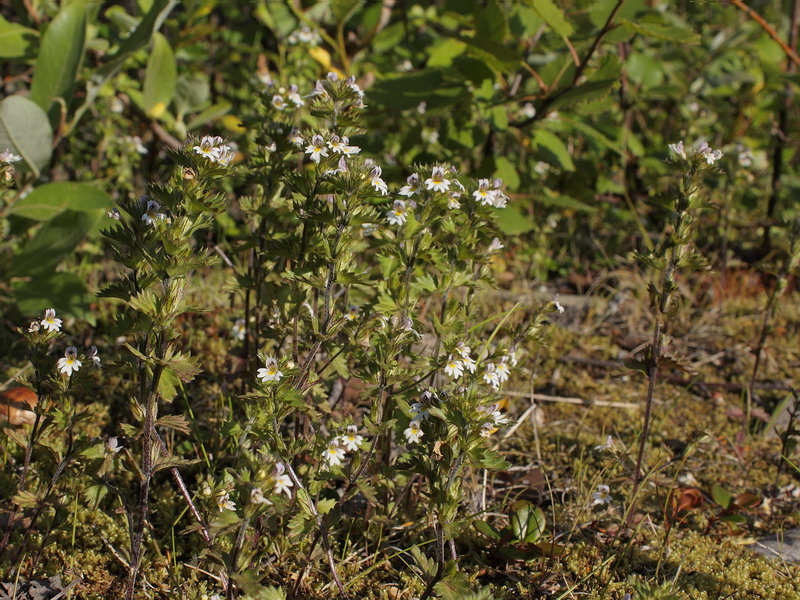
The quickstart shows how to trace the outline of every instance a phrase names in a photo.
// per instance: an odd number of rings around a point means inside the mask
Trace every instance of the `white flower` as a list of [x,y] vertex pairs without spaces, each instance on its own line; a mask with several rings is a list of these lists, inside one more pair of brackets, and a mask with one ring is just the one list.
[[462,364],[470,373],[474,373],[476,369],[476,362],[471,356],[471,349],[468,345],[467,347],[463,342],[459,342],[455,349],[458,354],[460,355]]
[[347,433],[340,437],[340,441],[344,446],[347,451],[357,451],[363,442],[364,438],[357,433],[357,427],[353,425],[347,427]]
[[495,372],[500,383],[502,383],[508,380],[510,374],[510,370],[506,362],[507,358],[505,358],[497,364],[495,368]]
[[445,373],[449,376],[455,379],[459,378],[463,375],[464,367],[462,361],[454,358],[451,353],[448,358],[444,369]]
[[403,196],[408,197],[412,196],[421,190],[421,185],[419,179],[418,173],[412,173],[407,179],[407,184],[400,189],[398,193]]
[[502,189],[503,181],[499,178],[495,178],[492,183],[493,187],[492,193],[493,197],[493,205],[497,208],[504,208],[507,204],[509,197],[504,193]]
[[235,151],[228,145],[222,145],[217,148],[218,153],[217,162],[221,165],[225,167],[229,166],[235,156]]
[[298,107],[302,106],[306,103],[304,101],[298,92],[298,88],[296,84],[291,84],[287,96],[290,101]]
[[164,214],[159,212],[160,206],[158,202],[152,200],[148,200],[145,213],[142,215],[141,220],[144,221],[145,225],[151,225],[155,226],[156,220],[162,220],[166,217]]
[[219,156],[219,152],[217,145],[223,142],[222,138],[215,136],[204,136],[201,140],[199,144],[194,146],[193,149],[195,153],[200,155],[212,162],[216,162]]
[[234,324],[231,328],[231,334],[233,338],[239,341],[244,341],[246,333],[245,319],[241,318],[236,320]]
[[751,150],[741,144],[737,144],[736,148],[738,152],[738,161],[741,166],[747,168],[752,166],[754,160],[754,156]]
[[507,416],[502,414],[499,410],[494,410],[490,415],[492,418],[495,425],[500,426],[507,424],[509,420],[508,420]]
[[706,142],[703,142],[697,151],[698,154],[704,157],[708,165],[713,165],[717,161],[722,158],[723,154],[720,150],[712,150]]
[[559,296],[560,295],[556,294],[553,299],[553,303],[556,310],[560,313],[564,313],[565,311],[564,307],[560,304],[559,300]]
[[404,435],[409,443],[417,443],[420,441],[424,434],[421,428],[420,422],[416,420],[412,420],[409,424],[408,428],[404,429]]
[[386,220],[392,225],[401,225],[405,223],[407,218],[407,212],[406,203],[401,200],[396,200],[393,204],[393,208],[386,213]]
[[459,192],[451,192],[448,196],[448,209],[452,210],[456,210],[462,207],[459,200],[460,196]]
[[265,368],[259,368],[257,372],[257,378],[263,382],[274,381],[278,382],[282,378],[283,374],[279,369],[277,359],[273,357],[268,357],[265,362]]
[[334,466],[341,465],[345,457],[345,449],[338,447],[337,439],[333,439],[328,445],[324,452],[325,459],[330,466]]
[[604,505],[608,504],[611,498],[610,490],[609,486],[604,484],[599,484],[597,492],[592,493],[592,505]]
[[495,237],[490,244],[487,249],[487,254],[492,254],[504,248],[504,245],[500,242],[499,238]]
[[311,143],[306,148],[305,153],[310,155],[311,160],[316,163],[320,162],[321,157],[327,157],[328,154],[323,137],[316,133],[312,138]]
[[357,319],[360,311],[359,306],[351,305],[345,317],[346,320],[351,322]]
[[302,147],[305,143],[297,128],[292,128],[289,135],[289,141],[298,146]]
[[30,333],[34,333],[39,331],[41,327],[41,325],[39,321],[32,321],[29,326],[28,331]]
[[287,496],[291,497],[291,492],[289,488],[293,487],[293,483],[289,475],[285,473],[285,468],[284,463],[280,462],[275,465],[275,471],[273,475],[275,481],[273,491],[276,494],[286,493]]
[[60,372],[69,376],[76,372],[81,368],[82,364],[77,358],[77,347],[70,347],[66,348],[64,357],[59,359],[57,365]]
[[119,441],[117,437],[110,437],[106,443],[106,449],[110,452],[114,454],[119,453],[123,448],[123,446],[119,444]]
[[10,164],[18,162],[22,160],[22,157],[11,152],[11,151],[7,149],[0,153],[0,163],[5,164]]
[[614,438],[610,435],[608,435],[604,443],[594,447],[594,450],[601,452],[614,449],[615,445]]
[[60,331],[62,324],[62,319],[56,318],[56,314],[55,309],[51,308],[46,310],[45,315],[41,323],[42,328],[50,332],[55,331]]
[[93,345],[87,353],[87,358],[89,358],[92,362],[96,368],[102,368],[101,360],[99,356],[97,347]]
[[445,172],[443,167],[439,166],[433,168],[431,177],[425,181],[426,189],[442,192],[445,192],[449,189],[450,181],[445,178]]
[[492,362],[486,365],[485,370],[483,377],[484,382],[490,385],[495,389],[499,388],[501,382],[495,366]]
[[360,147],[349,145],[349,139],[346,135],[340,139],[338,135],[333,134],[327,145],[336,153],[350,156],[360,153]]
[[494,205],[494,196],[490,187],[489,179],[480,179],[478,185],[478,189],[472,193],[475,200],[479,201],[483,205]]
[[368,176],[368,181],[376,191],[380,191],[381,195],[386,195],[388,192],[388,187],[381,177],[382,171],[381,167],[375,164],[372,168]]
[[220,511],[227,510],[235,510],[236,506],[234,501],[230,499],[229,492],[225,491],[217,495],[216,500],[217,506]]
[[262,504],[271,505],[272,503],[264,495],[261,489],[257,487],[252,487],[250,494],[250,502],[253,504]]
[[683,140],[678,142],[679,143],[669,144],[668,145],[669,150],[675,154],[680,158],[687,161],[687,156],[685,152],[684,144]]
[[107,216],[112,219],[117,220],[121,220],[121,214],[117,208],[113,208],[109,211],[107,211]]
[[278,94],[274,94],[271,100],[271,103],[274,108],[279,111],[282,111],[287,105],[283,97]]

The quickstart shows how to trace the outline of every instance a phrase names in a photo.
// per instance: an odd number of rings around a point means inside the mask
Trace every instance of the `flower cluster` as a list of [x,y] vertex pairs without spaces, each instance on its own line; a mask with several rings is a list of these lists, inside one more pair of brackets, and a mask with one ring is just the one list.
[[235,155],[235,153],[230,145],[225,144],[223,139],[218,136],[204,136],[200,141],[198,145],[194,145],[192,149],[197,154],[205,158],[211,162],[219,164],[224,167],[229,166]]
[[[57,334],[61,332],[63,321],[57,317],[55,309],[50,308],[45,311],[44,316],[39,320],[35,320],[30,323],[27,332],[36,335],[41,331],[47,334]],[[57,364],[57,368],[60,373],[70,377],[81,369],[83,365],[83,361],[79,358],[78,349],[74,346],[70,346],[65,349],[64,356],[58,359]],[[91,362],[95,367],[100,368],[103,366],[96,346],[92,346],[82,359]]]
[[[721,150],[713,150],[707,142],[702,142],[694,151],[694,155],[701,157],[706,161],[707,165],[712,165],[722,158],[723,154]],[[676,143],[668,145],[670,151],[674,153],[676,156],[685,161],[689,160],[683,140]]]

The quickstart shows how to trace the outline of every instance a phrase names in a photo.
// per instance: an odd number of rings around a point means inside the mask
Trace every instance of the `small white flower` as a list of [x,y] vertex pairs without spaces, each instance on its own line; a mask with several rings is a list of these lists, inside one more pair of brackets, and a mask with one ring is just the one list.
[[6,149],[0,153],[0,163],[9,165],[10,164],[18,162],[22,160],[22,157],[13,153],[10,150]]
[[495,372],[500,383],[502,383],[508,380],[510,374],[510,370],[506,362],[507,358],[505,358],[497,364],[495,368]]
[[261,489],[257,487],[252,487],[250,494],[250,502],[253,504],[260,504],[271,505],[272,503],[269,499],[265,497]]
[[455,379],[459,378],[463,375],[464,367],[463,362],[453,357],[452,353],[448,358],[444,368],[445,373],[449,376]]
[[228,145],[223,145],[217,148],[218,154],[217,161],[221,166],[228,167],[232,161],[236,154],[234,150]]
[[441,192],[445,192],[449,189],[450,181],[445,178],[445,172],[443,167],[439,166],[433,168],[431,177],[426,180],[425,183],[427,189]]
[[500,242],[499,238],[495,237],[490,244],[487,249],[487,254],[492,254],[499,251],[504,248],[504,245]]
[[345,136],[341,138],[334,134],[328,142],[328,145],[334,153],[350,156],[360,153],[360,147],[349,145],[349,138]]
[[456,210],[461,208],[460,199],[460,193],[454,191],[449,193],[448,198],[448,209],[452,210]]
[[41,325],[39,321],[32,321],[29,326],[28,331],[30,333],[34,333],[39,331],[41,327]]
[[494,196],[490,187],[489,179],[480,179],[478,185],[478,189],[473,192],[473,198],[478,201],[483,205],[494,205]]
[[265,362],[265,368],[259,368],[257,372],[257,378],[264,382],[273,381],[278,382],[282,378],[283,374],[279,369],[277,359],[273,357],[268,357]]
[[71,346],[66,348],[64,357],[59,359],[57,365],[60,372],[69,376],[78,371],[82,365],[81,361],[77,359],[77,348]]
[[230,510],[232,511],[236,509],[235,501],[231,500],[228,492],[225,491],[217,495],[216,499],[215,499],[219,510],[221,512],[225,510]]
[[703,142],[697,151],[698,154],[704,157],[708,165],[712,165],[716,162],[722,158],[723,154],[720,150],[712,150],[706,142]]
[[679,141],[678,143],[668,144],[669,150],[683,160],[687,160],[687,156],[685,150],[683,141]]
[[287,104],[282,96],[278,94],[274,94],[271,100],[272,105],[276,110],[280,111],[284,110],[287,106]]
[[409,443],[419,443],[424,434],[421,428],[420,422],[416,420],[412,420],[409,424],[408,428],[404,429],[404,435]]
[[327,157],[328,154],[323,137],[316,133],[312,138],[311,143],[306,148],[305,153],[310,155],[311,160],[316,163],[320,162],[321,157]]
[[492,183],[493,187],[492,191],[493,201],[493,205],[497,208],[504,208],[507,204],[509,197],[504,193],[502,189],[503,181],[499,178],[495,178]]
[[615,443],[613,437],[610,435],[608,435],[604,443],[594,447],[594,450],[601,452],[614,449],[615,447]]
[[469,358],[471,354],[471,347],[466,345],[464,342],[459,342],[454,350],[463,358]]
[[358,306],[351,305],[348,310],[347,314],[345,316],[346,321],[354,321],[358,318],[360,310]]
[[560,313],[564,313],[565,311],[564,307],[560,304],[559,300],[559,296],[560,295],[556,294],[553,299],[553,303],[556,310]]
[[219,152],[216,146],[222,143],[222,138],[215,136],[204,136],[201,140],[199,144],[194,146],[193,149],[195,153],[200,155],[212,162],[216,162],[219,156]]
[[87,353],[87,358],[91,360],[93,364],[96,368],[102,368],[101,360],[99,356],[97,347],[93,345]]
[[246,333],[245,319],[241,318],[236,320],[234,324],[231,328],[231,334],[233,338],[239,341],[244,341]]
[[305,143],[297,128],[292,128],[289,135],[289,141],[298,146],[302,147]]
[[484,382],[490,385],[495,389],[499,388],[501,382],[495,366],[492,362],[486,365],[483,377]]
[[494,410],[490,415],[492,418],[495,425],[500,426],[507,424],[509,421],[508,417],[502,413],[498,410]]
[[357,427],[353,425],[347,427],[347,433],[340,437],[340,441],[344,446],[347,451],[357,451],[365,439],[357,433]]
[[285,466],[281,461],[275,465],[275,471],[273,475],[275,481],[273,491],[276,494],[284,493],[291,498],[291,492],[289,488],[293,487],[293,483],[289,475],[285,473]]
[[156,221],[165,219],[165,215],[159,212],[160,206],[158,202],[151,200],[147,202],[146,210],[140,219],[147,225],[151,225],[155,226]]
[[421,186],[418,174],[413,172],[407,179],[407,184],[400,189],[398,193],[403,196],[407,197],[411,197],[417,193],[421,190]]
[[121,215],[120,211],[116,208],[112,208],[111,210],[107,211],[107,216],[112,219],[117,220],[121,220]]
[[381,177],[382,173],[381,167],[375,164],[372,168],[368,176],[368,180],[371,186],[382,195],[386,195],[388,192],[388,186]]
[[106,450],[114,454],[119,453],[123,448],[123,446],[119,444],[119,441],[117,437],[112,437],[107,440],[106,445]]
[[304,106],[305,103],[298,91],[297,85],[291,84],[287,96],[290,101],[297,107]]
[[337,466],[342,464],[345,457],[345,450],[339,447],[338,444],[337,439],[333,439],[328,445],[324,452],[324,458],[330,466]]
[[55,309],[51,308],[46,310],[45,315],[41,323],[42,328],[50,332],[55,331],[60,331],[62,324],[62,319],[56,318],[56,314]]
[[386,213],[386,218],[390,225],[401,225],[405,223],[407,218],[407,212],[406,203],[401,200],[396,200],[393,204],[393,208]]
[[609,486],[604,484],[600,484],[597,491],[592,494],[592,505],[604,505],[608,504],[611,498],[610,490]]

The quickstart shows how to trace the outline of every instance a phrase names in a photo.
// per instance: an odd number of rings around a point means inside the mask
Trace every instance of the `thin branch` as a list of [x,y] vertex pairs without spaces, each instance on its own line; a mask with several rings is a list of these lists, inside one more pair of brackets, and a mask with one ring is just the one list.
[[797,65],[800,65],[800,57],[780,36],[773,27],[768,24],[759,14],[749,7],[741,0],[730,0],[733,5],[745,13],[751,18],[781,47],[783,51],[790,60]]

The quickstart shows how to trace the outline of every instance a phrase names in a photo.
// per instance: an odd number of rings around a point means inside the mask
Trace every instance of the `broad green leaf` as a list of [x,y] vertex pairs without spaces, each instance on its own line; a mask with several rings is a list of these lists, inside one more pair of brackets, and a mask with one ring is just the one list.
[[552,29],[559,35],[566,38],[572,35],[574,31],[572,26],[567,20],[559,7],[551,0],[529,0],[533,9],[548,25]]
[[190,131],[206,124],[228,113],[231,108],[231,104],[225,100],[204,110],[189,121],[185,128]]
[[[56,98],[63,98],[68,104],[71,99],[78,71],[83,59],[86,34],[88,3],[76,2],[63,7],[47,27],[42,39],[31,86],[30,98],[43,109],[48,112]],[[55,121],[52,114],[51,123]],[[55,117],[59,116],[57,111]]]
[[495,528],[485,521],[475,520],[473,523],[473,527],[479,532],[489,538],[495,540],[500,540],[501,538],[500,532]]
[[430,54],[427,63],[427,67],[446,67],[451,65],[454,58],[463,53],[467,49],[467,44],[454,38],[446,38],[436,45],[430,50]]
[[36,104],[30,100],[21,96],[15,95],[6,98],[0,102],[0,152],[7,149],[22,157],[26,165],[34,174],[38,178],[41,169],[45,167],[49,162],[52,150],[53,133],[46,113]]
[[550,105],[549,110],[559,110],[566,106],[598,99],[607,96],[610,88],[618,82],[617,78],[612,78],[586,82],[575,87],[560,96]]
[[38,32],[15,23],[11,23],[0,15],[0,58],[20,58],[32,55],[34,45],[38,37]]
[[83,212],[103,211],[112,207],[113,201],[108,194],[86,183],[66,182],[48,183],[37,187],[27,196],[14,203],[9,212],[15,215],[38,221],[47,221],[67,210]]
[[503,180],[510,190],[516,190],[520,184],[520,178],[515,165],[507,158],[503,156],[499,156],[495,158],[495,175]]
[[456,104],[465,96],[465,87],[464,82],[448,81],[440,69],[428,69],[423,72],[408,74],[376,81],[370,89],[370,98],[377,103],[393,108],[400,109],[416,108],[424,100],[429,108],[434,108]]
[[148,115],[157,118],[163,114],[175,94],[177,78],[177,68],[173,51],[167,39],[159,32],[153,35],[153,46],[148,60],[143,89],[143,108]]
[[527,214],[523,213],[522,209],[518,203],[511,203],[504,209],[497,212],[497,222],[498,226],[502,232],[508,235],[518,235],[534,230],[534,223],[532,218]]
[[517,540],[528,543],[536,543],[545,530],[545,518],[544,514],[540,508],[526,501],[516,501],[511,507],[513,512],[510,516],[510,520],[513,532]]
[[85,237],[98,218],[99,214],[66,210],[45,223],[28,243],[24,246],[20,255],[16,256],[8,272],[8,277],[40,277],[52,272],[77,246]]
[[727,509],[730,505],[733,498],[732,494],[722,487],[716,484],[712,485],[711,493],[712,497],[715,502],[724,509]]
[[550,190],[545,190],[545,192],[541,197],[537,198],[543,205],[558,208],[593,213],[597,211],[596,208],[569,196],[555,193]]
[[27,315],[36,315],[42,313],[49,308],[54,308],[59,315],[64,315],[92,320],[88,307],[93,298],[82,279],[72,273],[59,272],[23,282],[15,282],[12,286],[12,292],[21,313]]
[[675,43],[686,44],[698,44],[700,41],[700,35],[690,29],[657,23],[643,22],[634,22],[622,19],[619,23],[632,32],[637,33],[647,38],[652,38]]
[[534,147],[545,152],[549,161],[567,171],[574,171],[575,167],[574,163],[566,146],[556,135],[546,130],[540,129],[534,132],[532,140]]

